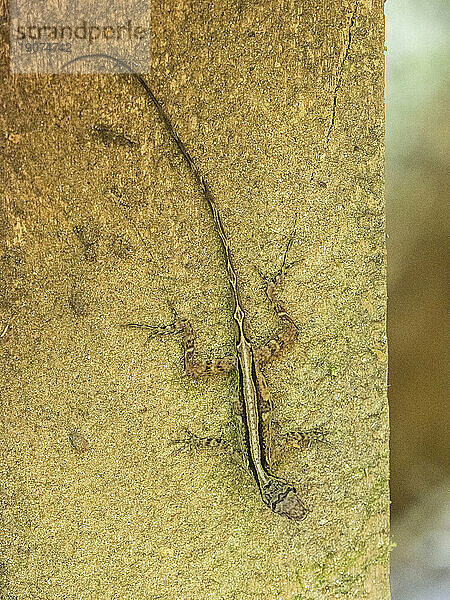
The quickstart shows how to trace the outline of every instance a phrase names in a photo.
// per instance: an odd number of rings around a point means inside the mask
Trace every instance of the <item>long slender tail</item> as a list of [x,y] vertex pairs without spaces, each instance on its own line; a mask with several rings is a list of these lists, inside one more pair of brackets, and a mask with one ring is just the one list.
[[197,166],[180,138],[175,130],[169,117],[159,101],[145,80],[140,74],[135,72],[131,66],[125,62],[115,57],[106,54],[99,53],[95,54],[88,54],[77,57],[67,62],[62,68],[66,68],[73,63],[88,59],[106,59],[120,66],[134,78],[144,90],[146,94],[150,99],[154,106],[169,135],[178,148],[201,189],[212,215],[213,219],[218,231],[222,248],[225,255],[226,265],[235,303],[239,305],[239,299],[237,285],[237,278],[232,259],[228,240],[223,227],[221,219],[214,196],[211,191],[205,177]]

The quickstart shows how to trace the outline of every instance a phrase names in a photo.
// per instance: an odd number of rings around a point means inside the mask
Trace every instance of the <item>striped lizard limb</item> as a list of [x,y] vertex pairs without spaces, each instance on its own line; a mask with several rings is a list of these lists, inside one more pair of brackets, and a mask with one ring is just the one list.
[[174,321],[167,325],[156,326],[143,324],[131,323],[125,325],[130,328],[145,329],[151,331],[147,339],[162,335],[173,334],[182,334],[184,350],[184,373],[188,376],[199,377],[213,374],[224,373],[230,373],[236,369],[236,361],[235,356],[229,355],[220,358],[201,361],[196,360],[195,355],[195,335],[190,321],[175,316]]
[[[230,246],[215,199],[205,177],[195,163],[174,128],[167,114],[143,77],[133,71],[131,67],[119,59],[103,54],[95,54],[78,57],[65,65],[88,58],[105,58],[121,66],[135,79],[149,98],[172,140],[183,157],[202,193],[215,225],[223,253],[233,304],[233,318],[235,325],[235,342],[236,360],[239,389],[239,396],[243,409],[242,430],[245,459],[260,491],[263,502],[276,514],[298,521],[306,517],[308,511],[292,483],[271,473],[268,464],[268,457],[263,440],[262,407],[264,387],[260,370],[256,360],[256,351],[251,342],[247,333],[246,316],[240,297],[240,286],[234,265]],[[290,320],[280,304],[278,313],[286,319]],[[182,326],[185,334],[188,327],[186,323]],[[192,349],[187,345],[188,354]],[[267,295],[271,298],[271,290]]]
[[281,331],[264,346],[255,348],[255,357],[259,365],[266,363],[280,354],[286,349],[290,347],[298,339],[299,329],[297,325],[286,310],[284,305],[279,299],[277,295],[277,288],[282,284],[287,270],[299,262],[297,260],[288,266],[286,263],[288,255],[296,235],[296,222],[295,220],[293,233],[291,235],[285,250],[281,267],[274,277],[268,278],[261,274],[266,283],[266,295],[270,302],[275,312],[285,327]]

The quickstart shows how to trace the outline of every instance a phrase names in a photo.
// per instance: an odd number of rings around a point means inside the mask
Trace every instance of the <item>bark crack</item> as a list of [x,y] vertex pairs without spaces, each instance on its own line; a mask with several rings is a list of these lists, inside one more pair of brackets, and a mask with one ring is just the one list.
[[346,46],[343,58],[340,65],[338,69],[336,85],[335,86],[333,96],[333,104],[332,111],[331,120],[327,135],[326,142],[326,146],[328,150],[330,138],[334,127],[336,114],[337,103],[337,99],[338,93],[342,83],[342,79],[343,69],[348,57],[352,40],[352,31],[354,27],[356,19],[356,15],[358,8],[358,2],[356,2],[353,12],[351,16],[349,25],[348,30],[348,37]]

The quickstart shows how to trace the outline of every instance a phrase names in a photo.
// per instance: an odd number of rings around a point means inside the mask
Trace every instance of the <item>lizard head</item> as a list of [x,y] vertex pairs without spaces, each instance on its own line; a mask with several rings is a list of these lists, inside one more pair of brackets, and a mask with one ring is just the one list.
[[271,509],[275,513],[293,520],[299,521],[304,519],[309,511],[297,494],[296,488],[291,484],[281,479],[271,477],[265,484],[261,491],[263,500]]

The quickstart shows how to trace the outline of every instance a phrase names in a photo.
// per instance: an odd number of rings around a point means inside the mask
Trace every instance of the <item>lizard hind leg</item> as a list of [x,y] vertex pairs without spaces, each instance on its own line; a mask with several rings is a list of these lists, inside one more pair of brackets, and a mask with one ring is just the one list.
[[173,320],[169,324],[159,325],[152,325],[137,323],[128,323],[123,326],[125,327],[135,329],[143,329],[149,332],[146,342],[147,343],[152,339],[159,336],[164,335],[176,334],[184,332],[184,320],[179,318],[174,308],[170,304],[169,306],[173,314]]
[[285,306],[279,299],[277,295],[277,290],[283,281],[287,270],[295,265],[300,261],[295,261],[287,265],[287,257],[296,235],[296,220],[293,232],[290,237],[285,250],[281,266],[273,276],[269,277],[260,274],[266,284],[266,295],[275,312],[282,322],[284,326],[281,332],[279,333],[265,345],[255,349],[255,356],[259,364],[263,364],[268,362],[294,343],[298,337],[299,328],[292,317],[288,313]]
[[236,360],[234,356],[229,355],[219,358],[202,361],[198,361],[195,356],[195,334],[191,323],[186,319],[178,317],[176,311],[172,308],[174,316],[173,321],[166,325],[152,325],[132,323],[127,324],[126,327],[137,329],[144,329],[149,331],[147,342],[157,336],[173,334],[182,334],[184,351],[184,371],[187,376],[198,377],[220,373],[228,373],[232,371],[236,368]]
[[152,339],[159,336],[163,335],[167,335],[175,333],[180,333],[181,331],[178,323],[174,322],[166,325],[153,325],[133,323],[129,323],[124,326],[126,327],[136,329],[143,329],[149,331],[149,333],[146,342],[147,343]]

